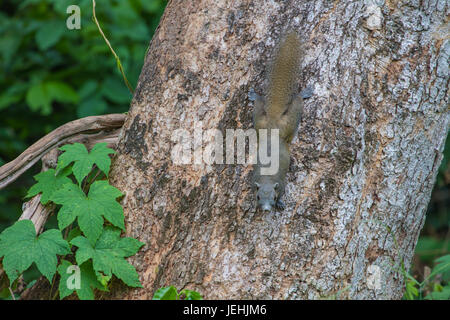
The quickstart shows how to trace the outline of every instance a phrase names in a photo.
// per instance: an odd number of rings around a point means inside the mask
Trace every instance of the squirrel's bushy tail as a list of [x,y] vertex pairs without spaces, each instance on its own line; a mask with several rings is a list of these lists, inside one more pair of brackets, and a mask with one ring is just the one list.
[[275,113],[279,113],[282,108],[287,105],[295,87],[295,82],[301,60],[302,52],[301,44],[298,36],[295,31],[290,31],[283,39],[271,67],[270,85],[268,99],[268,108],[267,112],[273,116],[280,116],[280,114],[272,114]]

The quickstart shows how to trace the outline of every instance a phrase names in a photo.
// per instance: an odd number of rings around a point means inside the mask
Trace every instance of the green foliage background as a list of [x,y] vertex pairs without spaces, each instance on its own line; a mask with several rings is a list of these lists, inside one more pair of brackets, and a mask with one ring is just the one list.
[[[131,96],[117,68],[115,60],[92,19],[92,0],[2,0],[0,7],[0,166],[12,160],[34,142],[62,124],[78,118],[93,115],[124,112],[128,110]],[[97,0],[96,14],[102,28],[120,58],[128,79],[134,88],[136,85],[148,45],[166,4],[166,0]],[[427,214],[427,220],[417,246],[413,272],[420,278],[425,265],[432,265],[434,259],[449,252],[450,190],[450,144],[447,138],[445,155]],[[21,205],[27,189],[34,184],[32,176],[40,171],[39,163],[15,183],[0,191],[0,232],[16,221],[21,212]],[[66,29],[67,6],[77,4],[81,10],[81,30],[70,30]]]
[[[2,0],[0,5],[0,166],[12,160],[34,142],[62,124],[75,119],[91,115],[126,112],[132,96],[123,81],[115,60],[92,19],[92,0]],[[128,79],[134,88],[142,67],[146,51],[166,4],[166,0],[97,0],[96,15],[103,30],[120,58]],[[11,224],[20,215],[22,199],[33,182],[32,176],[40,171],[39,164],[16,182],[0,192],[0,231]],[[69,30],[66,26],[66,19],[70,16],[66,12],[67,6],[77,4],[81,10],[81,30]]]

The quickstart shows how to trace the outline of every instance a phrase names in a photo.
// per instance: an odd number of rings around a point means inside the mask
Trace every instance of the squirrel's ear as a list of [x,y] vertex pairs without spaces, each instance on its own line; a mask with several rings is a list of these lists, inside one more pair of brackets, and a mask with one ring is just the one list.
[[274,185],[274,189],[278,189],[277,188],[279,185],[279,183],[275,183]]
[[260,186],[261,185],[257,182],[255,182],[256,187],[259,188]]

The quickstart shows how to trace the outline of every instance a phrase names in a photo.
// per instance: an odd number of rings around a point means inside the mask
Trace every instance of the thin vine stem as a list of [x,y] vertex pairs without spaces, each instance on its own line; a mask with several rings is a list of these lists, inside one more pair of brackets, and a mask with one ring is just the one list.
[[108,46],[113,54],[116,60],[118,68],[122,75],[125,83],[131,93],[132,95],[134,91],[125,74],[121,63],[120,59],[112,47],[109,41],[106,37],[100,26],[100,25],[96,17],[95,8],[96,4],[95,0],[92,0],[93,8],[93,19],[96,24],[99,31]]

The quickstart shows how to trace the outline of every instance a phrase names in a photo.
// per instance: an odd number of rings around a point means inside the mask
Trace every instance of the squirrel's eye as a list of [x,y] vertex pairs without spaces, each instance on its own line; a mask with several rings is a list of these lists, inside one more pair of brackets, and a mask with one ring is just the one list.
[[260,196],[258,194],[257,196],[257,200],[259,201],[260,200]]

